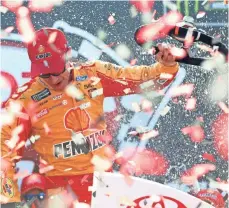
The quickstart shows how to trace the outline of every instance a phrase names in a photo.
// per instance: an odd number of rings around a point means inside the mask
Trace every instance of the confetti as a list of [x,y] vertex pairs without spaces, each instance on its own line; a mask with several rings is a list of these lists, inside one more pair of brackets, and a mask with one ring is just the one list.
[[113,15],[111,15],[108,17],[108,21],[110,25],[116,24],[115,23],[116,21]]
[[97,155],[94,155],[91,161],[91,162],[95,167],[96,170],[101,171],[106,171],[110,169],[112,165],[111,161],[107,160],[108,159],[103,159],[103,158]]
[[189,98],[187,101],[185,108],[187,110],[194,110],[196,106],[196,98]]
[[29,43],[33,41],[35,37],[35,30],[32,23],[30,18],[29,16],[29,12],[28,8],[22,6],[18,9],[16,14],[17,16],[16,23],[18,31],[19,31],[23,38],[24,42]]
[[93,76],[89,79],[93,82],[90,84],[95,85],[99,83],[101,79],[99,77],[95,77]]
[[221,109],[222,109],[224,113],[228,114],[229,113],[229,109],[224,102],[219,102],[218,104]]
[[100,29],[97,31],[97,35],[100,40],[104,41],[106,39],[107,35],[105,31]]
[[148,101],[150,100],[144,99],[142,100],[141,101],[141,105],[140,103],[141,107],[141,108],[143,112],[147,112],[151,113],[153,111],[152,106],[153,105],[152,102]]
[[138,205],[134,202],[135,201],[126,196],[121,196],[119,200],[120,207],[121,206],[133,206],[134,207]]
[[57,32],[52,32],[49,36],[48,40],[48,44],[53,44],[55,41],[57,36]]
[[48,0],[50,1],[42,0],[32,0],[34,1],[29,1],[29,5],[28,6],[31,11],[36,12],[51,12],[53,8],[55,5],[60,6],[62,4],[63,0]]
[[164,80],[170,79],[168,80],[173,79],[173,75],[168,73],[161,73],[160,75],[160,79],[166,79]]
[[136,57],[134,60],[133,58],[130,62],[131,67],[132,66],[136,65],[137,61]]
[[197,142],[199,143],[203,141],[205,137],[204,131],[201,126],[197,125],[195,126],[190,126],[183,128],[181,129],[183,130],[181,130],[184,135],[188,134],[189,135],[192,142]]
[[199,178],[206,174],[210,171],[214,171],[216,168],[216,166],[212,164],[196,164],[191,168],[184,172],[181,177],[181,180],[184,184],[191,185],[195,184],[198,179]]
[[130,14],[131,18],[135,18],[138,14],[138,12],[135,6],[131,6],[130,9]]
[[39,169],[39,173],[42,174],[50,171],[54,169],[54,166],[50,165],[48,166],[47,166],[43,168]]
[[82,179],[81,180],[81,184],[85,183],[86,182],[87,184],[88,180],[87,180],[89,176],[90,175],[84,175]]
[[216,162],[216,161],[213,155],[208,153],[203,153],[202,157],[204,157],[202,158],[208,160],[212,162]]
[[0,203],[5,204],[9,202],[10,198],[7,197],[1,194],[0,195]]
[[73,168],[71,168],[64,169],[65,172],[73,170],[71,169]]
[[119,44],[115,49],[116,53],[122,58],[125,59],[129,59],[131,55],[131,50],[124,44]]
[[162,116],[164,116],[170,111],[171,107],[167,106],[160,112],[161,117]]
[[198,19],[203,18],[205,16],[206,12],[202,11],[199,11],[196,17]]
[[134,102],[131,104],[134,111],[135,112],[140,112],[141,110],[140,105],[138,103]]
[[66,94],[71,97],[77,100],[80,100],[84,99],[84,95],[82,91],[75,87],[75,86],[71,84],[69,85],[65,88],[65,90]]
[[153,7],[154,3],[154,1],[150,0],[137,1],[131,0],[130,0],[130,4],[131,4],[135,7],[137,11],[144,13],[146,13],[150,12]]
[[8,10],[8,8],[4,6],[0,6],[0,12],[5,14]]
[[173,87],[170,92],[172,97],[182,96],[183,94],[183,96],[186,95],[188,97],[190,97],[194,89],[194,84],[184,84],[182,85],[177,87]]
[[131,93],[131,89],[130,88],[126,88],[123,90],[125,94],[127,94]]
[[90,208],[90,205],[85,203],[80,202],[76,201],[78,202],[73,202],[73,208]]
[[32,143],[36,143],[34,142],[38,140],[39,138],[40,140],[40,135],[32,135],[29,139]]
[[45,122],[44,121],[43,125],[46,135],[47,135],[51,133],[51,131],[47,123]]
[[176,4],[171,2],[172,1],[167,0],[167,1],[164,0],[163,3],[163,5],[167,7],[169,9],[173,11],[177,11],[178,9],[177,10],[177,5]]
[[220,156],[226,161],[228,161],[228,114],[224,113],[221,113],[214,122],[212,126],[212,130],[214,139],[214,146]]
[[9,34],[10,33],[14,30],[14,26],[10,26],[8,27],[3,31]]

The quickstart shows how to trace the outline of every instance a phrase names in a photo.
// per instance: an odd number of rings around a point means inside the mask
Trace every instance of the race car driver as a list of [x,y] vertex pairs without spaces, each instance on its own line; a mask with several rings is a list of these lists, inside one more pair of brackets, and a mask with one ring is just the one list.
[[[3,126],[1,133],[1,156],[11,162],[15,155],[22,154],[23,148],[16,150],[17,145],[21,142],[32,138],[34,148],[38,153],[47,163],[48,167],[53,166],[50,170],[46,172],[47,179],[46,183],[47,193],[49,195],[55,194],[59,191],[64,190],[68,185],[76,194],[79,201],[90,203],[91,199],[91,192],[88,191],[88,187],[92,185],[92,179],[94,166],[91,162],[92,158],[96,155],[102,158],[106,157],[104,152],[106,145],[98,138],[106,133],[106,125],[103,115],[103,101],[105,97],[112,96],[121,96],[129,94],[140,93],[147,90],[158,90],[163,88],[169,84],[172,80],[163,79],[159,78],[162,73],[166,73],[174,77],[178,70],[178,64],[175,60],[175,58],[170,52],[170,45],[158,44],[159,52],[156,56],[157,63],[149,66],[141,65],[143,66],[124,67],[118,66],[111,63],[96,61],[75,66],[69,62],[66,54],[70,52],[65,35],[62,31],[50,28],[43,28],[35,32],[35,38],[32,42],[28,44],[28,54],[31,61],[31,81],[25,84],[17,90],[5,104],[5,109],[11,112],[13,106],[15,102],[21,106],[21,112],[14,114],[15,119],[9,124]],[[9,195],[7,191],[5,196],[9,198],[9,202],[15,202],[20,201],[20,195],[15,181],[13,181],[14,169],[11,167],[4,172],[4,180],[11,186]],[[16,139],[15,141],[15,127],[21,127],[17,129]]]

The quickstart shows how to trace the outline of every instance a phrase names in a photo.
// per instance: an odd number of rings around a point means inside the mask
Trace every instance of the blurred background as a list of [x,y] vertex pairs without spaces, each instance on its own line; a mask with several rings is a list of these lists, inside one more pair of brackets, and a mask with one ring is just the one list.
[[[153,127],[159,134],[154,138],[146,140],[145,147],[159,153],[168,161],[169,165],[164,175],[148,175],[142,174],[137,176],[150,180],[169,185],[181,190],[192,194],[204,189],[211,188],[218,181],[227,181],[228,177],[228,107],[228,71],[220,67],[207,70],[199,67],[181,64],[180,66],[185,72],[182,84],[194,83],[192,95],[196,102],[195,107],[189,111],[185,108],[187,99],[182,96],[167,100],[159,117]],[[45,26],[58,28],[64,31],[73,50],[73,58],[79,62],[88,60],[99,59],[122,65],[149,65],[155,62],[153,56],[147,51],[137,45],[134,40],[134,33],[140,25],[151,23],[153,19],[158,19],[169,11],[176,9],[184,16],[190,16],[194,18],[196,27],[209,35],[219,39],[228,46],[228,5],[223,1],[201,1],[195,0],[180,1],[147,1],[146,9],[138,9],[141,2],[127,1],[60,1],[53,1],[54,6],[39,9],[27,1],[17,1],[26,7],[30,8],[30,14],[32,24],[35,30]],[[148,127],[164,96],[148,99],[151,110],[137,112],[133,104],[141,106],[145,99],[146,95],[133,95],[118,98],[106,98],[104,106],[109,130],[113,138],[112,144],[117,151],[126,146],[137,146],[139,142],[139,136],[127,134],[140,126]],[[30,65],[22,37],[17,29],[16,16],[12,10],[5,11],[1,10],[1,70],[13,76],[18,87],[29,80]],[[216,169],[201,177],[195,185],[184,184],[180,179],[182,174],[196,164],[214,164]],[[24,157],[25,162],[21,162],[17,165],[21,169],[32,169],[37,166],[32,162],[38,163],[38,156],[32,149],[28,141],[26,145],[26,151]],[[200,143],[192,140],[189,135],[185,135],[182,130],[188,126],[199,126],[204,135]],[[191,52],[194,57],[206,56],[206,52],[200,50],[194,45]],[[156,42],[172,43],[179,46],[179,42],[167,37]],[[6,100],[12,91],[8,88],[2,90],[2,101]],[[227,192],[215,186],[225,200],[227,200]],[[119,165],[115,164],[114,169],[119,170]]]

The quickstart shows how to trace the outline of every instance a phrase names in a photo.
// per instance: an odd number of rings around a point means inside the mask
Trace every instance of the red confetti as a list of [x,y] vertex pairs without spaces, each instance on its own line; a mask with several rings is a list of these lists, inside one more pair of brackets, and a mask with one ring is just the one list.
[[205,159],[208,160],[212,162],[216,162],[216,161],[213,155],[208,153],[204,153],[202,156],[204,160]]
[[195,165],[191,168],[184,172],[181,177],[181,181],[186,184],[188,185],[192,185],[201,177],[206,174],[210,171],[214,171],[216,168],[216,166],[212,164],[197,164]]
[[201,126],[197,125],[195,126],[189,126],[182,129],[182,133],[186,135],[187,133],[190,137],[191,141],[195,142],[199,142],[198,143],[203,141],[205,137],[204,132],[204,131]]
[[196,118],[198,120],[196,121],[204,122],[204,120],[202,116],[200,116]]
[[142,27],[143,28],[140,28],[136,34],[136,40],[139,44],[143,44],[147,42],[157,40],[163,38],[165,38],[169,32],[169,31],[175,27],[176,23],[180,22],[182,18],[182,15],[178,12],[174,11],[170,11],[172,12],[169,12],[163,16],[155,23],[150,24]]
[[154,1],[152,0],[139,0],[141,1],[130,0],[130,4],[134,5],[137,10],[138,11],[144,13],[150,12],[152,10],[154,3]]
[[[163,175],[166,173],[168,166],[168,162],[164,156],[155,151],[138,148],[137,150],[134,148],[128,148],[123,151],[123,153],[120,157],[116,159],[116,163],[121,164],[121,168],[123,172],[127,172],[132,168],[133,168],[133,172],[138,176],[142,174],[157,175]],[[133,162],[131,163],[127,162],[129,161]],[[132,165],[135,164],[134,166]]]
[[223,113],[221,114],[220,114],[213,124],[212,127],[212,129],[214,137],[214,146],[218,153],[223,159],[227,161],[228,159],[228,114],[224,113]]

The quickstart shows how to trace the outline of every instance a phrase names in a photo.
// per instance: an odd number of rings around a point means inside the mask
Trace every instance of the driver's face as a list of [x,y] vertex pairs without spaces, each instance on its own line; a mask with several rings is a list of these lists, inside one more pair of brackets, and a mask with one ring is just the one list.
[[68,84],[69,84],[70,72],[67,70],[66,70],[58,76],[52,76],[52,75],[48,78],[42,78],[42,80],[48,84],[53,90],[59,91],[63,91]]

